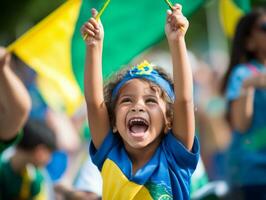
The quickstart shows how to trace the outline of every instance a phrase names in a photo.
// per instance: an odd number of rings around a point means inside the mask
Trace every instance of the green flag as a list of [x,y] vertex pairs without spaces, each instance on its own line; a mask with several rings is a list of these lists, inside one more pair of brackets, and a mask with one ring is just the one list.
[[[132,1],[116,0],[111,0],[111,1],[101,17],[105,32],[103,55],[103,74],[105,78],[113,72],[117,71],[121,66],[128,63],[133,58],[144,50],[160,41],[164,36],[164,28],[166,16],[166,11],[168,7],[164,0],[136,0]],[[77,22],[75,32],[72,41],[72,63],[74,72],[77,80],[83,91],[83,78],[85,49],[85,45],[80,34],[80,29],[84,22],[90,18],[90,11],[93,7],[99,10],[104,3],[104,0],[99,0],[95,1],[91,0],[84,0],[80,11],[80,15]],[[183,7],[183,12],[186,16],[190,15],[206,1],[204,0],[176,0],[171,3],[181,3]]]
[[[33,27],[7,48],[12,51],[37,72],[37,81],[38,87],[47,104],[55,110],[64,110],[71,116],[81,105],[84,98],[82,93],[83,89],[83,80],[85,56],[85,44],[80,33],[80,28],[90,17],[92,7],[99,10],[105,2],[105,0],[68,0],[62,5],[39,23]],[[165,22],[167,5],[164,0],[136,0],[132,1],[116,0],[111,0],[108,6],[102,15],[101,19],[105,29],[105,36],[103,58],[103,69],[104,77],[106,77],[111,73],[117,71],[123,64],[127,64],[131,59],[149,47],[161,40],[164,36],[164,26]],[[181,0],[177,2],[182,3],[184,15],[188,16],[194,12],[205,0]]]

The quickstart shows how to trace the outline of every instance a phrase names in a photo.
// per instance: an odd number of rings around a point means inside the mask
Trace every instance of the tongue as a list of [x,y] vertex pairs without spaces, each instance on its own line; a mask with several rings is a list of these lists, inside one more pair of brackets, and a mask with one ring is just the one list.
[[142,133],[146,131],[146,127],[141,125],[135,125],[131,127],[131,131],[134,133]]

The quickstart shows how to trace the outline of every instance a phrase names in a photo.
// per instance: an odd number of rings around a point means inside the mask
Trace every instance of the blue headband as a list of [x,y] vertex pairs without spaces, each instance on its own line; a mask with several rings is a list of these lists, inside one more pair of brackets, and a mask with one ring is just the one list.
[[124,84],[128,81],[135,78],[140,78],[144,79],[149,80],[161,87],[167,94],[171,100],[172,101],[174,101],[175,97],[175,95],[172,87],[169,82],[162,77],[147,61],[144,61],[144,62],[137,66],[132,67],[125,75],[122,79],[115,87],[112,92],[112,101],[116,97],[119,91]]

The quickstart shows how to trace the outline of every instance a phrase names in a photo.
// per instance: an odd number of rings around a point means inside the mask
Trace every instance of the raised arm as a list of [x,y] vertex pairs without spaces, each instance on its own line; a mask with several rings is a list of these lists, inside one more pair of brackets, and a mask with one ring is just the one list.
[[87,103],[88,120],[94,146],[97,148],[99,148],[108,132],[110,127],[107,109],[106,105],[104,101],[103,88],[102,65],[102,57],[103,45],[104,31],[101,22],[96,20],[97,11],[94,9],[92,9],[92,16],[83,26],[81,30],[83,36],[87,34],[86,43],[86,50],[85,71],[84,82],[86,105]]
[[31,108],[31,100],[29,95],[26,89],[23,84],[10,68],[10,56],[4,48],[0,48],[0,140],[4,141],[5,140],[9,140],[15,137],[18,132],[25,122],[28,116],[28,114]]
[[175,96],[176,98],[174,104],[173,134],[191,151],[194,139],[195,126],[193,96],[193,86],[192,73],[189,62],[187,52],[185,40],[185,34],[187,30],[189,24],[187,20],[183,15],[181,11],[181,5],[176,5],[174,6],[172,11],[167,11],[167,19],[165,29],[173,64],[173,73]]

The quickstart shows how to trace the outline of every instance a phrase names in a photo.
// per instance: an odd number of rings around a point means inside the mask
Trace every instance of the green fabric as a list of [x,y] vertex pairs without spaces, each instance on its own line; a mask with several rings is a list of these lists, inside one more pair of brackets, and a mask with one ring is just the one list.
[[89,127],[87,121],[85,121],[82,126],[81,131],[81,135],[83,140],[87,141],[91,139],[91,137]]
[[[22,175],[19,174],[15,172],[14,171],[11,166],[9,160],[5,160],[1,158],[0,161],[0,200],[16,199],[20,199],[19,196],[22,183]],[[30,191],[30,197],[26,200],[30,200],[34,197],[41,191],[41,187],[43,183],[43,177],[40,171],[39,170],[34,168],[34,172],[32,177]]]
[[240,8],[242,9],[240,10],[242,10],[246,13],[250,11],[251,9],[250,0],[233,0],[236,5]]
[[[103,74],[105,78],[112,73],[118,70],[123,65],[128,63],[134,57],[161,40],[165,37],[164,29],[166,14],[166,10],[168,7],[164,0],[136,0],[132,1],[116,0],[112,0],[104,12],[101,18],[105,31],[103,59]],[[99,10],[104,3],[104,0],[93,1],[91,0],[84,0],[80,11],[80,15],[77,22],[75,31],[72,40],[71,52],[72,54],[72,64],[74,73],[79,84],[83,92],[83,79],[85,55],[85,45],[80,34],[80,29],[84,22],[88,20],[91,15],[90,9],[94,7]],[[172,3],[180,2],[183,6],[183,12],[186,16],[190,15],[206,1],[204,0],[181,0],[177,1],[172,1]]]
[[16,137],[8,141],[0,141],[0,156],[4,150],[13,145],[17,144],[20,140],[23,134],[22,132],[23,132],[22,130],[15,136]]

